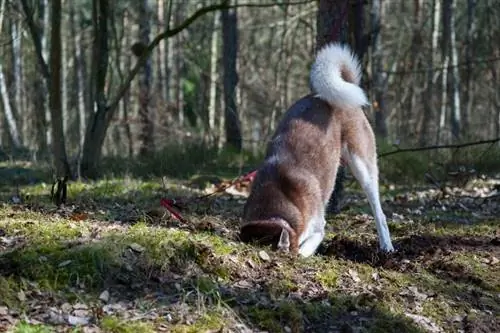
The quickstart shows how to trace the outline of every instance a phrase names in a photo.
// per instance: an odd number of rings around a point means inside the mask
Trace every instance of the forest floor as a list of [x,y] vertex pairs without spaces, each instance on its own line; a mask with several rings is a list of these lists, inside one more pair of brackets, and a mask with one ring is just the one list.
[[187,205],[182,212],[185,222],[174,219],[159,204],[161,197],[193,197],[213,191],[212,176],[188,180],[162,179],[141,180],[130,177],[102,180],[90,183],[69,183],[68,204],[58,209],[49,201],[50,185],[39,181],[29,165],[0,165],[0,331],[17,332],[380,332],[500,332],[500,179],[488,178],[476,180],[465,189],[452,189],[446,196],[429,186],[411,187],[381,183],[383,206],[389,221],[396,253],[382,256],[378,251],[375,227],[367,202],[356,183],[348,183],[345,206],[340,214],[328,216],[327,235],[316,256],[304,259],[241,243],[237,239],[238,224],[245,197],[245,188],[233,189]]

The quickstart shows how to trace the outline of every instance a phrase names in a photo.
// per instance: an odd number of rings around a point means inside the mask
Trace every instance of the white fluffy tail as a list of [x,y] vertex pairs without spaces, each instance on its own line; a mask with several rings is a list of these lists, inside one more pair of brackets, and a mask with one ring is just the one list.
[[333,106],[341,108],[358,108],[369,103],[365,93],[359,86],[361,75],[360,63],[351,51],[348,46],[337,43],[327,44],[327,45],[320,49],[313,64],[311,69],[310,78],[312,89],[316,96],[324,100]]

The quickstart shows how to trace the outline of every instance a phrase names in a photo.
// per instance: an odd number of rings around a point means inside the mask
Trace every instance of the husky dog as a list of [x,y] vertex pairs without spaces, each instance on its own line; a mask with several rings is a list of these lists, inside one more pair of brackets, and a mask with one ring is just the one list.
[[360,64],[348,47],[337,43],[331,43],[319,50],[311,69],[310,78],[312,93],[303,97],[290,107],[279,124],[267,148],[265,160],[258,170],[252,185],[250,194],[244,207],[242,223],[240,227],[240,239],[244,242],[258,241],[262,244],[271,244],[277,248],[307,257],[315,253],[325,234],[325,210],[334,186],[337,172],[341,159],[346,163],[361,186],[369,202],[374,216],[381,250],[389,252],[394,250],[385,215],[382,209],[379,196],[378,171],[375,138],[371,127],[361,108],[368,103],[365,93],[359,86],[361,75]]

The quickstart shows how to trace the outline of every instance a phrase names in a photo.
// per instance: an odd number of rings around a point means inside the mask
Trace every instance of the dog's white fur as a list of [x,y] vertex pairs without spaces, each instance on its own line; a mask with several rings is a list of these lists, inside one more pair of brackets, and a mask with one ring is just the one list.
[[[374,216],[381,250],[394,251],[391,238],[379,197],[378,170],[373,132],[362,111],[361,107],[369,103],[365,93],[359,86],[361,75],[360,64],[348,47],[334,42],[320,49],[310,71],[310,81],[313,95],[299,100],[287,113],[269,146],[267,156],[252,186],[251,194],[246,204],[241,234],[247,239],[258,236],[266,237],[266,233],[274,236],[281,230],[277,247],[283,249],[290,249],[306,257],[314,254],[325,235],[325,212],[335,179],[340,158],[347,162],[353,174],[360,184],[368,200]],[[331,115],[325,122],[317,122],[316,117],[325,117]],[[315,97],[329,104],[330,108],[320,102],[315,102]],[[318,142],[312,142],[311,135],[317,137]],[[328,158],[336,159],[331,163]]]
[[[333,105],[343,108],[359,108],[369,103],[364,91],[359,86],[362,75],[360,65],[347,46],[339,44],[328,44],[318,52],[315,61],[312,66],[310,74],[310,80],[313,91],[315,91],[317,97],[326,101]],[[348,82],[343,79],[340,71],[345,71],[350,74],[353,82]]]

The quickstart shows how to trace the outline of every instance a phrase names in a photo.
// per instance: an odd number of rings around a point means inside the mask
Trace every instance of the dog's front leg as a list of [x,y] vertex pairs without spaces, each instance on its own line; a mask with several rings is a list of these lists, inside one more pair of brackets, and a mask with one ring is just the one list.
[[298,241],[300,242],[299,249],[299,254],[304,257],[308,257],[314,254],[324,238],[325,234],[324,230],[326,223],[324,216],[312,218],[308,225],[308,229],[305,233],[301,240]]

